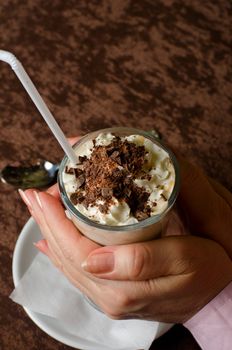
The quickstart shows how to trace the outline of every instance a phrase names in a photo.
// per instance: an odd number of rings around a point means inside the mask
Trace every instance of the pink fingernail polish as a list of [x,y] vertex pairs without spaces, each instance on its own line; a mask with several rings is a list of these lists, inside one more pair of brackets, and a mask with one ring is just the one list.
[[96,274],[107,273],[112,272],[114,268],[114,254],[111,252],[108,252],[99,254],[94,254],[86,259],[81,265],[83,269],[84,270],[88,272]]
[[34,191],[34,194],[37,202],[41,209],[43,209],[42,205],[38,192]]
[[40,240],[37,242],[33,242],[33,245],[41,252],[45,254],[46,249],[47,245],[45,240]]
[[32,210],[32,206],[28,198],[25,193],[22,189],[18,189],[19,194],[22,199],[29,209]]
[[39,242],[34,242],[33,244],[37,250],[44,254],[45,254],[43,250],[39,244],[37,243]]

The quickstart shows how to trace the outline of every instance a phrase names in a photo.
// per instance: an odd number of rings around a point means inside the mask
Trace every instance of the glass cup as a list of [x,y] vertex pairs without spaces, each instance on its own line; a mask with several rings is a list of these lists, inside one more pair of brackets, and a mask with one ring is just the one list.
[[64,157],[61,163],[58,175],[58,181],[61,198],[64,205],[68,211],[73,222],[80,232],[90,239],[102,245],[112,245],[127,244],[150,240],[158,237],[161,233],[164,220],[175,202],[179,191],[179,185],[180,179],[178,163],[173,153],[159,140],[151,133],[132,128],[122,127],[111,127],[113,128],[102,129],[88,134],[80,139],[73,147],[78,152],[78,150],[82,150],[86,143],[94,139],[101,133],[112,133],[118,136],[140,135],[156,144],[162,149],[167,152],[173,165],[175,172],[175,183],[171,194],[167,202],[167,206],[162,213],[155,215],[133,224],[120,226],[111,226],[98,223],[85,216],[77,210],[70,200],[66,192],[64,183],[63,176],[68,160],[67,156]]

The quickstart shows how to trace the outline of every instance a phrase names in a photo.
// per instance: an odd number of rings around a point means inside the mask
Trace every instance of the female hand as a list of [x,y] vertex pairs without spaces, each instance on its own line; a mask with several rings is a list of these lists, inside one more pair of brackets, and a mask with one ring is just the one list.
[[37,193],[32,190],[27,190],[23,197],[28,206],[31,213],[39,225],[46,240],[38,242],[37,247],[50,258],[53,262],[70,280],[76,286],[98,305],[108,315],[112,318],[120,319],[128,317],[150,319],[167,322],[183,322],[187,320],[201,308],[232,280],[232,263],[228,256],[220,245],[210,240],[191,236],[168,237],[148,242],[122,246],[102,247],[81,235],[72,223],[66,216],[59,200],[53,190],[53,195],[46,193]]
[[169,322],[183,322],[193,315],[228,284],[232,278],[232,264],[223,247],[227,250],[232,258],[232,246],[230,242],[231,228],[231,196],[224,188],[205,177],[199,169],[181,160],[181,166],[182,184],[179,202],[188,219],[190,232],[212,238],[221,245],[209,240],[190,236],[184,237],[168,237],[144,243],[112,247],[102,247],[81,235],[72,223],[65,215],[59,200],[57,188],[53,189],[52,195],[44,193],[37,193],[30,190],[23,195],[24,200],[43,233],[45,240],[38,242],[37,247],[50,258],[53,262],[71,281],[76,286],[101,307],[104,312],[113,318],[138,317]]

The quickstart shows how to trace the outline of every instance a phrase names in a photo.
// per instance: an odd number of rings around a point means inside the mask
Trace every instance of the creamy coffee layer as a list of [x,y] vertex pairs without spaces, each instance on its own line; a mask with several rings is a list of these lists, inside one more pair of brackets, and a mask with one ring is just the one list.
[[100,133],[98,137],[79,146],[76,151],[80,163],[73,165],[69,161],[62,176],[66,192],[70,200],[77,210],[90,219],[96,222],[107,225],[116,226],[134,224],[154,215],[161,214],[167,207],[169,198],[172,192],[175,181],[175,173],[173,165],[167,152],[150,140],[140,135],[132,135],[123,137],[115,135],[111,133]]

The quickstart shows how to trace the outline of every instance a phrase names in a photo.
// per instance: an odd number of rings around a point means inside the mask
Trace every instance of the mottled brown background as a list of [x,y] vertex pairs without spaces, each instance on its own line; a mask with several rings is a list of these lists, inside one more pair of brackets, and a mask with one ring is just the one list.
[[[231,56],[231,1],[173,0],[83,0],[51,0],[0,0],[0,48],[13,52],[21,61],[65,132],[69,136],[113,125],[132,126],[144,129],[157,128],[167,141],[178,147],[186,156],[199,164],[211,175],[232,189],[231,155],[232,151]],[[51,350],[55,349],[66,350],[70,348],[52,339],[35,326],[20,307],[10,301],[8,296],[13,287],[11,272],[12,253],[19,233],[29,216],[16,191],[12,187],[0,184],[0,192],[0,350]],[[12,161],[42,158],[58,161],[64,155],[7,63],[0,63],[0,168]],[[177,349],[182,350],[199,349],[192,337],[182,326],[177,326],[154,343],[152,349]]]

